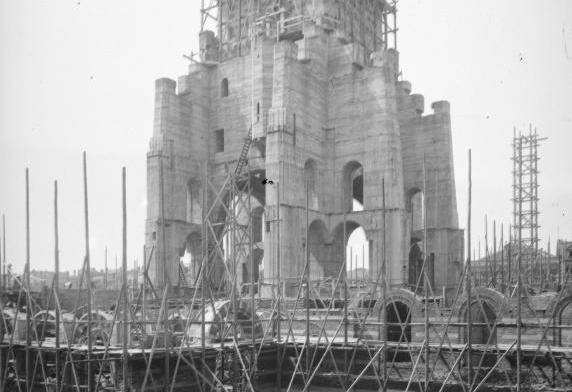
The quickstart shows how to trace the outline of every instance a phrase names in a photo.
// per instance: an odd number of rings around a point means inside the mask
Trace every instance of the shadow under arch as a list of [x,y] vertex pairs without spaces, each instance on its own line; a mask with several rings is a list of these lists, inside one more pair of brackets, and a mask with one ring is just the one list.
[[315,280],[333,276],[337,276],[335,269],[335,263],[332,263],[331,256],[331,242],[329,232],[324,222],[320,219],[315,219],[310,224],[308,230],[308,241],[310,269],[310,275],[311,279]]
[[[379,325],[376,329],[378,339],[384,341],[391,342],[395,345],[388,351],[389,359],[393,362],[407,362],[411,361],[411,356],[407,346],[414,339],[412,324],[414,318],[422,314],[424,306],[422,298],[410,290],[402,288],[389,290],[384,301],[383,297],[376,301],[373,311],[373,315],[377,318],[378,323],[382,321],[384,316],[383,312],[385,311],[385,321],[384,325]],[[433,316],[435,312],[430,308],[430,315]]]
[[554,327],[554,335],[553,340],[556,345],[560,346],[571,347],[572,345],[572,295],[568,295],[559,300],[555,297],[547,310],[548,316],[553,316],[552,324]]
[[[477,287],[473,289],[470,303],[471,309],[471,320],[468,320],[468,311],[469,301],[465,297],[453,311],[458,321],[467,325],[470,321],[472,330],[471,344],[495,345],[497,341],[497,331],[496,324],[498,318],[504,315],[510,315],[513,309],[507,297],[501,293],[493,289],[485,287]],[[468,342],[468,327],[465,326],[462,335],[463,342]]]

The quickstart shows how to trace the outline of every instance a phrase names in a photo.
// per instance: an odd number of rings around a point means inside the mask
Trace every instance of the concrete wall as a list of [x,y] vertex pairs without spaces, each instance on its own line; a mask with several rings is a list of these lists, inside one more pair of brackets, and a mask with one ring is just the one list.
[[[435,103],[433,115],[422,116],[417,109],[419,98],[410,95],[398,80],[398,53],[392,50],[364,52],[363,41],[347,39],[347,31],[307,22],[302,36],[277,41],[260,37],[246,55],[232,57],[220,63],[208,62],[193,65],[177,83],[166,78],[156,81],[156,103],[154,131],[148,154],[148,207],[146,249],[151,261],[149,271],[155,285],[164,287],[167,276],[173,286],[178,284],[178,261],[188,237],[201,235],[201,216],[203,205],[215,202],[213,189],[208,189],[203,201],[206,173],[215,187],[221,184],[227,171],[233,171],[250,127],[254,136],[249,155],[250,171],[275,182],[273,186],[259,187],[256,197],[264,206],[269,231],[265,233],[263,283],[276,283],[279,272],[282,279],[299,277],[304,271],[306,246],[305,232],[309,225],[310,269],[312,278],[337,276],[342,265],[344,248],[351,230],[359,226],[365,230],[370,248],[370,270],[376,273],[381,267],[385,239],[389,283],[395,286],[406,284],[411,230],[409,201],[411,189],[422,189],[423,154],[428,168],[428,251],[435,254],[435,291],[454,288],[462,255],[463,236],[458,227],[453,166],[449,103]],[[364,212],[350,211],[349,168],[363,169]],[[308,226],[306,222],[306,178],[312,178],[309,203]],[[224,130],[224,151],[217,151],[216,130]],[[228,96],[221,96],[221,82],[228,79]],[[212,48],[217,46],[213,34],[202,34],[211,41]],[[385,186],[385,215],[383,209],[382,182]],[[280,216],[280,245],[278,241],[278,212]],[[321,9],[326,11],[331,4],[324,1]],[[343,221],[349,222],[344,239]],[[387,231],[382,233],[384,214]]]

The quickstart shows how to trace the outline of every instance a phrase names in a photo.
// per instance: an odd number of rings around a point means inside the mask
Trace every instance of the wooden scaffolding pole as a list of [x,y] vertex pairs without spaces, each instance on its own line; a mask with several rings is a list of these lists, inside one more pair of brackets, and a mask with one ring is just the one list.
[[129,308],[127,292],[128,285],[127,272],[127,229],[126,184],[126,170],[123,166],[122,173],[122,258],[123,280],[122,284],[123,304],[123,321],[122,352],[123,356],[122,363],[123,391],[130,391],[130,384],[128,374],[129,363],[128,348],[129,333],[128,326],[128,314]]
[[92,303],[91,278],[90,255],[89,232],[88,196],[87,177],[87,168],[86,153],[84,150],[83,155],[83,168],[84,190],[84,211],[85,233],[85,271],[87,294],[87,324],[88,322],[87,329],[88,333],[87,340],[87,391],[91,392],[93,388],[93,372],[91,360],[92,360],[92,349],[93,345],[92,336]]
[[26,297],[26,325],[25,330],[26,334],[25,365],[26,391],[31,391],[33,386],[31,384],[32,380],[30,378],[31,374],[30,369],[30,364],[31,336],[32,332],[31,325],[31,306],[32,304],[30,296],[31,292],[30,287],[30,223],[29,200],[29,171],[26,167],[25,178],[25,202],[26,224],[26,258],[24,282],[24,286]]
[[430,359],[429,334],[429,281],[427,271],[428,249],[427,245],[428,241],[427,220],[427,186],[426,163],[426,157],[424,154],[423,161],[423,230],[424,234],[423,245],[424,248],[423,253],[424,260],[423,265],[423,284],[425,301],[424,302],[424,319],[425,339],[424,378],[425,376],[424,385],[424,391],[429,392],[429,361]]
[[382,226],[383,235],[382,233],[382,273],[383,277],[382,296],[382,301],[381,320],[382,324],[383,338],[378,340],[383,341],[383,347],[381,355],[381,361],[383,368],[382,377],[383,375],[383,381],[382,392],[387,392],[387,343],[386,345],[387,337],[387,307],[386,303],[388,278],[387,277],[387,263],[386,240],[386,202],[385,179],[384,177],[382,180]]
[[55,304],[55,336],[56,358],[55,357],[56,365],[56,370],[55,385],[56,391],[59,391],[61,374],[60,347],[60,322],[61,312],[59,304],[59,277],[60,273],[59,252],[59,239],[58,216],[58,182],[54,180],[54,259],[55,269],[54,282]]
[[[467,383],[470,387],[472,384],[472,316],[471,312],[472,304],[472,297],[471,288],[472,284],[471,273],[471,215],[472,193],[472,163],[471,150],[469,150],[468,175],[468,198],[467,233],[467,267],[466,284],[467,306],[466,329],[467,327],[467,364],[468,368],[467,375]],[[471,392],[470,388],[468,392]]]

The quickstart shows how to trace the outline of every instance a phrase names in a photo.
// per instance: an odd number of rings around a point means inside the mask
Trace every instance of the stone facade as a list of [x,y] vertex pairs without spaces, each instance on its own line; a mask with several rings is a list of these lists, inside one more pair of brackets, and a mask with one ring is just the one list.
[[[261,32],[241,50],[220,52],[221,42],[212,31],[200,33],[202,62],[191,65],[188,73],[177,80],[159,79],[156,83],[154,130],[148,154],[148,210],[146,228],[146,247],[152,282],[158,287],[164,287],[166,277],[176,286],[179,282],[179,257],[188,249],[198,260],[201,254],[201,228],[203,209],[214,196],[212,189],[205,190],[205,174],[220,186],[225,173],[235,167],[250,127],[253,141],[249,151],[248,167],[251,172],[273,181],[274,185],[258,187],[255,198],[264,209],[264,250],[260,279],[265,284],[275,284],[279,272],[283,280],[298,277],[304,273],[307,194],[309,209],[308,240],[311,276],[316,279],[338,275],[349,235],[357,227],[364,228],[369,244],[369,268],[374,278],[382,266],[384,236],[386,245],[387,271],[391,285],[396,287],[410,284],[410,257],[411,239],[426,240],[435,292],[454,291],[461,271],[464,233],[458,228],[449,102],[432,103],[432,113],[424,115],[423,96],[411,93],[411,84],[398,80],[399,54],[385,42],[364,38],[369,23],[375,23],[375,18],[353,18],[360,13],[343,2],[322,0],[311,13],[304,14],[298,32],[274,36]],[[412,201],[423,188],[423,162],[426,167],[426,195],[427,239],[414,223],[414,215],[419,213],[419,204]],[[353,209],[353,198],[363,204],[363,210]],[[277,232],[278,208],[280,220],[280,247]],[[380,8],[386,5],[382,0],[371,2]],[[383,208],[382,183],[385,187],[385,214]],[[331,22],[337,13],[338,24]]]

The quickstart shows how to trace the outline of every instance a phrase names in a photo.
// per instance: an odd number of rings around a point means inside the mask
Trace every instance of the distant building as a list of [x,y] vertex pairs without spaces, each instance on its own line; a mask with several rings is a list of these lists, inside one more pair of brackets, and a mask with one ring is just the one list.
[[[495,252],[491,250],[483,257],[472,262],[472,280],[475,285],[485,286],[497,289],[498,290],[502,287],[514,287],[517,279],[517,266],[519,251],[518,246],[515,242],[504,245],[504,247]],[[541,290],[557,290],[559,285],[559,257],[548,250],[538,249],[535,257],[528,247],[523,246],[522,251],[521,269],[523,280],[525,285]]]

